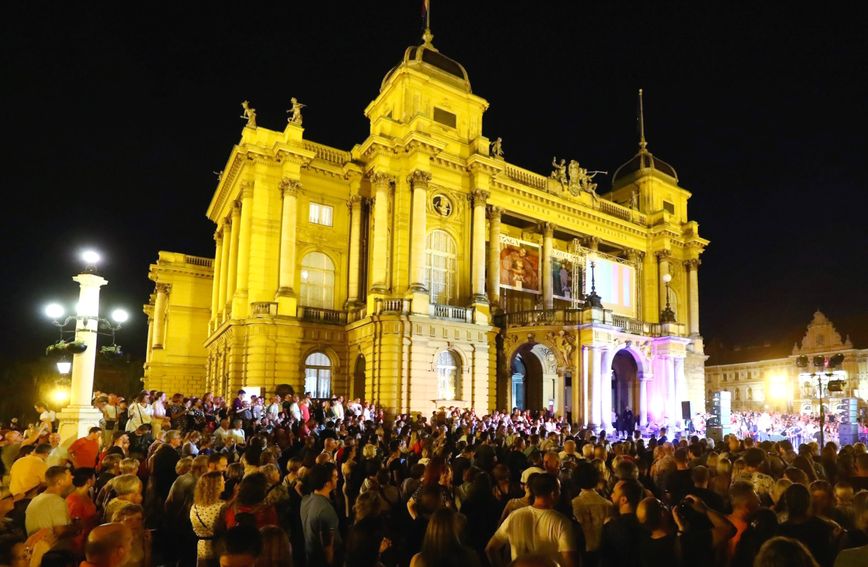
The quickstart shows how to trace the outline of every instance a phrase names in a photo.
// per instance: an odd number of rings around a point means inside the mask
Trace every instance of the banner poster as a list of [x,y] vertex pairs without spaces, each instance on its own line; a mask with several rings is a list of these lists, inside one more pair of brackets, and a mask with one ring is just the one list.
[[575,268],[579,262],[576,256],[568,252],[553,249],[550,266],[552,281],[553,296],[558,299],[571,300],[574,298],[574,293],[580,293],[581,281],[573,282]]
[[534,293],[541,293],[540,278],[540,246],[534,243],[520,240],[501,234],[500,265],[500,287]]

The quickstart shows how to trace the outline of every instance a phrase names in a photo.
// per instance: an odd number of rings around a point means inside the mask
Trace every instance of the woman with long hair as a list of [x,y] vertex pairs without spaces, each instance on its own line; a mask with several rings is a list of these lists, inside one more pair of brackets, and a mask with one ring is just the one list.
[[411,518],[415,519],[417,515],[416,503],[417,497],[421,491],[428,489],[436,489],[440,494],[442,504],[447,507],[454,507],[451,488],[452,482],[452,472],[450,467],[442,457],[434,457],[426,466],[420,485],[416,492],[407,502],[407,509]]
[[223,473],[214,471],[203,474],[196,483],[194,494],[194,501],[190,511],[190,518],[193,530],[198,539],[197,550],[197,566],[202,567],[216,565],[217,561],[213,547],[213,540],[215,536],[215,530],[224,503],[221,497],[224,487]]
[[239,485],[236,497],[233,501],[227,504],[224,515],[226,527],[230,529],[240,524],[247,523],[254,525],[259,529],[267,525],[275,525],[279,523],[275,507],[264,502],[267,494],[268,482],[267,478],[262,472],[255,472],[243,477]]
[[428,523],[420,552],[415,554],[411,559],[410,567],[478,567],[480,563],[477,554],[470,548],[462,544],[458,536],[458,525],[455,512],[447,508],[441,508],[433,513]]

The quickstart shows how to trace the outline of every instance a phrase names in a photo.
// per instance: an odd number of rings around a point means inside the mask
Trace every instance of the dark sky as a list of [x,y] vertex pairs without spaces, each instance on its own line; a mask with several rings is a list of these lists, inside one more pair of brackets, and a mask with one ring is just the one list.
[[[434,45],[466,66],[475,92],[490,101],[483,132],[491,138],[502,136],[507,160],[546,175],[552,155],[578,159],[586,168],[612,171],[636,152],[636,89],[644,87],[649,149],[676,167],[683,186],[693,192],[689,211],[711,243],[699,273],[704,337],[743,343],[773,338],[808,322],[815,307],[839,321],[868,314],[866,232],[867,126],[866,3],[810,3],[811,11],[770,1],[744,7],[727,2],[486,2],[433,0]],[[369,131],[362,110],[376,95],[383,76],[420,36],[420,0],[363,2],[204,3],[182,7],[159,3],[22,3],[6,5],[2,26],[2,90],[4,223],[0,224],[6,248],[2,286],[0,355],[36,356],[56,335],[39,311],[48,299],[74,300],[77,249],[89,243],[105,252],[103,306],[126,305],[135,316],[119,339],[131,352],[144,352],[146,321],[141,309],[153,287],[146,275],[160,248],[212,256],[214,228],[204,215],[216,181],[212,171],[221,169],[242,128],[240,100],[251,100],[261,126],[282,129],[291,95],[305,103],[306,138],[350,150]]]

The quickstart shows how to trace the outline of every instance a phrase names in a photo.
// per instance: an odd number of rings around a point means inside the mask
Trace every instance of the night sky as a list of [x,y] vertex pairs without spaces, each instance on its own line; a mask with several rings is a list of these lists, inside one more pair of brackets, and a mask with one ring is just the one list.
[[[845,332],[859,334],[844,322],[868,319],[866,136],[867,132],[866,3],[811,3],[811,11],[776,2],[737,7],[733,3],[485,2],[432,0],[433,44],[467,68],[474,92],[492,103],[485,116],[484,134],[502,139],[507,160],[546,175],[553,155],[579,160],[586,168],[613,171],[636,152],[636,90],[644,87],[648,149],[677,168],[681,185],[693,193],[688,212],[711,242],[700,269],[701,320],[704,337],[742,344],[774,339],[806,324],[818,306]],[[212,256],[214,226],[204,217],[216,179],[242,129],[240,101],[250,99],[260,126],[283,129],[291,95],[305,103],[305,138],[346,149],[364,140],[369,128],[362,111],[376,95],[383,77],[421,33],[420,0],[370,2],[206,3],[191,8],[158,3],[7,3],[2,25],[3,86],[2,90],[4,222],[0,226],[6,247],[2,284],[0,356],[37,357],[57,334],[41,314],[41,305],[54,298],[72,303],[76,296],[77,250],[89,243],[105,253],[103,306],[125,305],[134,318],[118,338],[130,353],[143,354],[147,323],[141,309],[153,287],[146,274],[160,249]]]

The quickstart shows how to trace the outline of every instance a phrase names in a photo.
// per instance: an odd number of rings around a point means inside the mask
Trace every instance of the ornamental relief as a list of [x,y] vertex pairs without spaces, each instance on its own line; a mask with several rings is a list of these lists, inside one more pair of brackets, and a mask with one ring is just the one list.
[[465,200],[459,192],[448,190],[444,187],[430,184],[428,192],[427,210],[429,214],[429,218],[433,217],[438,220],[453,223],[460,223],[466,213],[466,205]]

